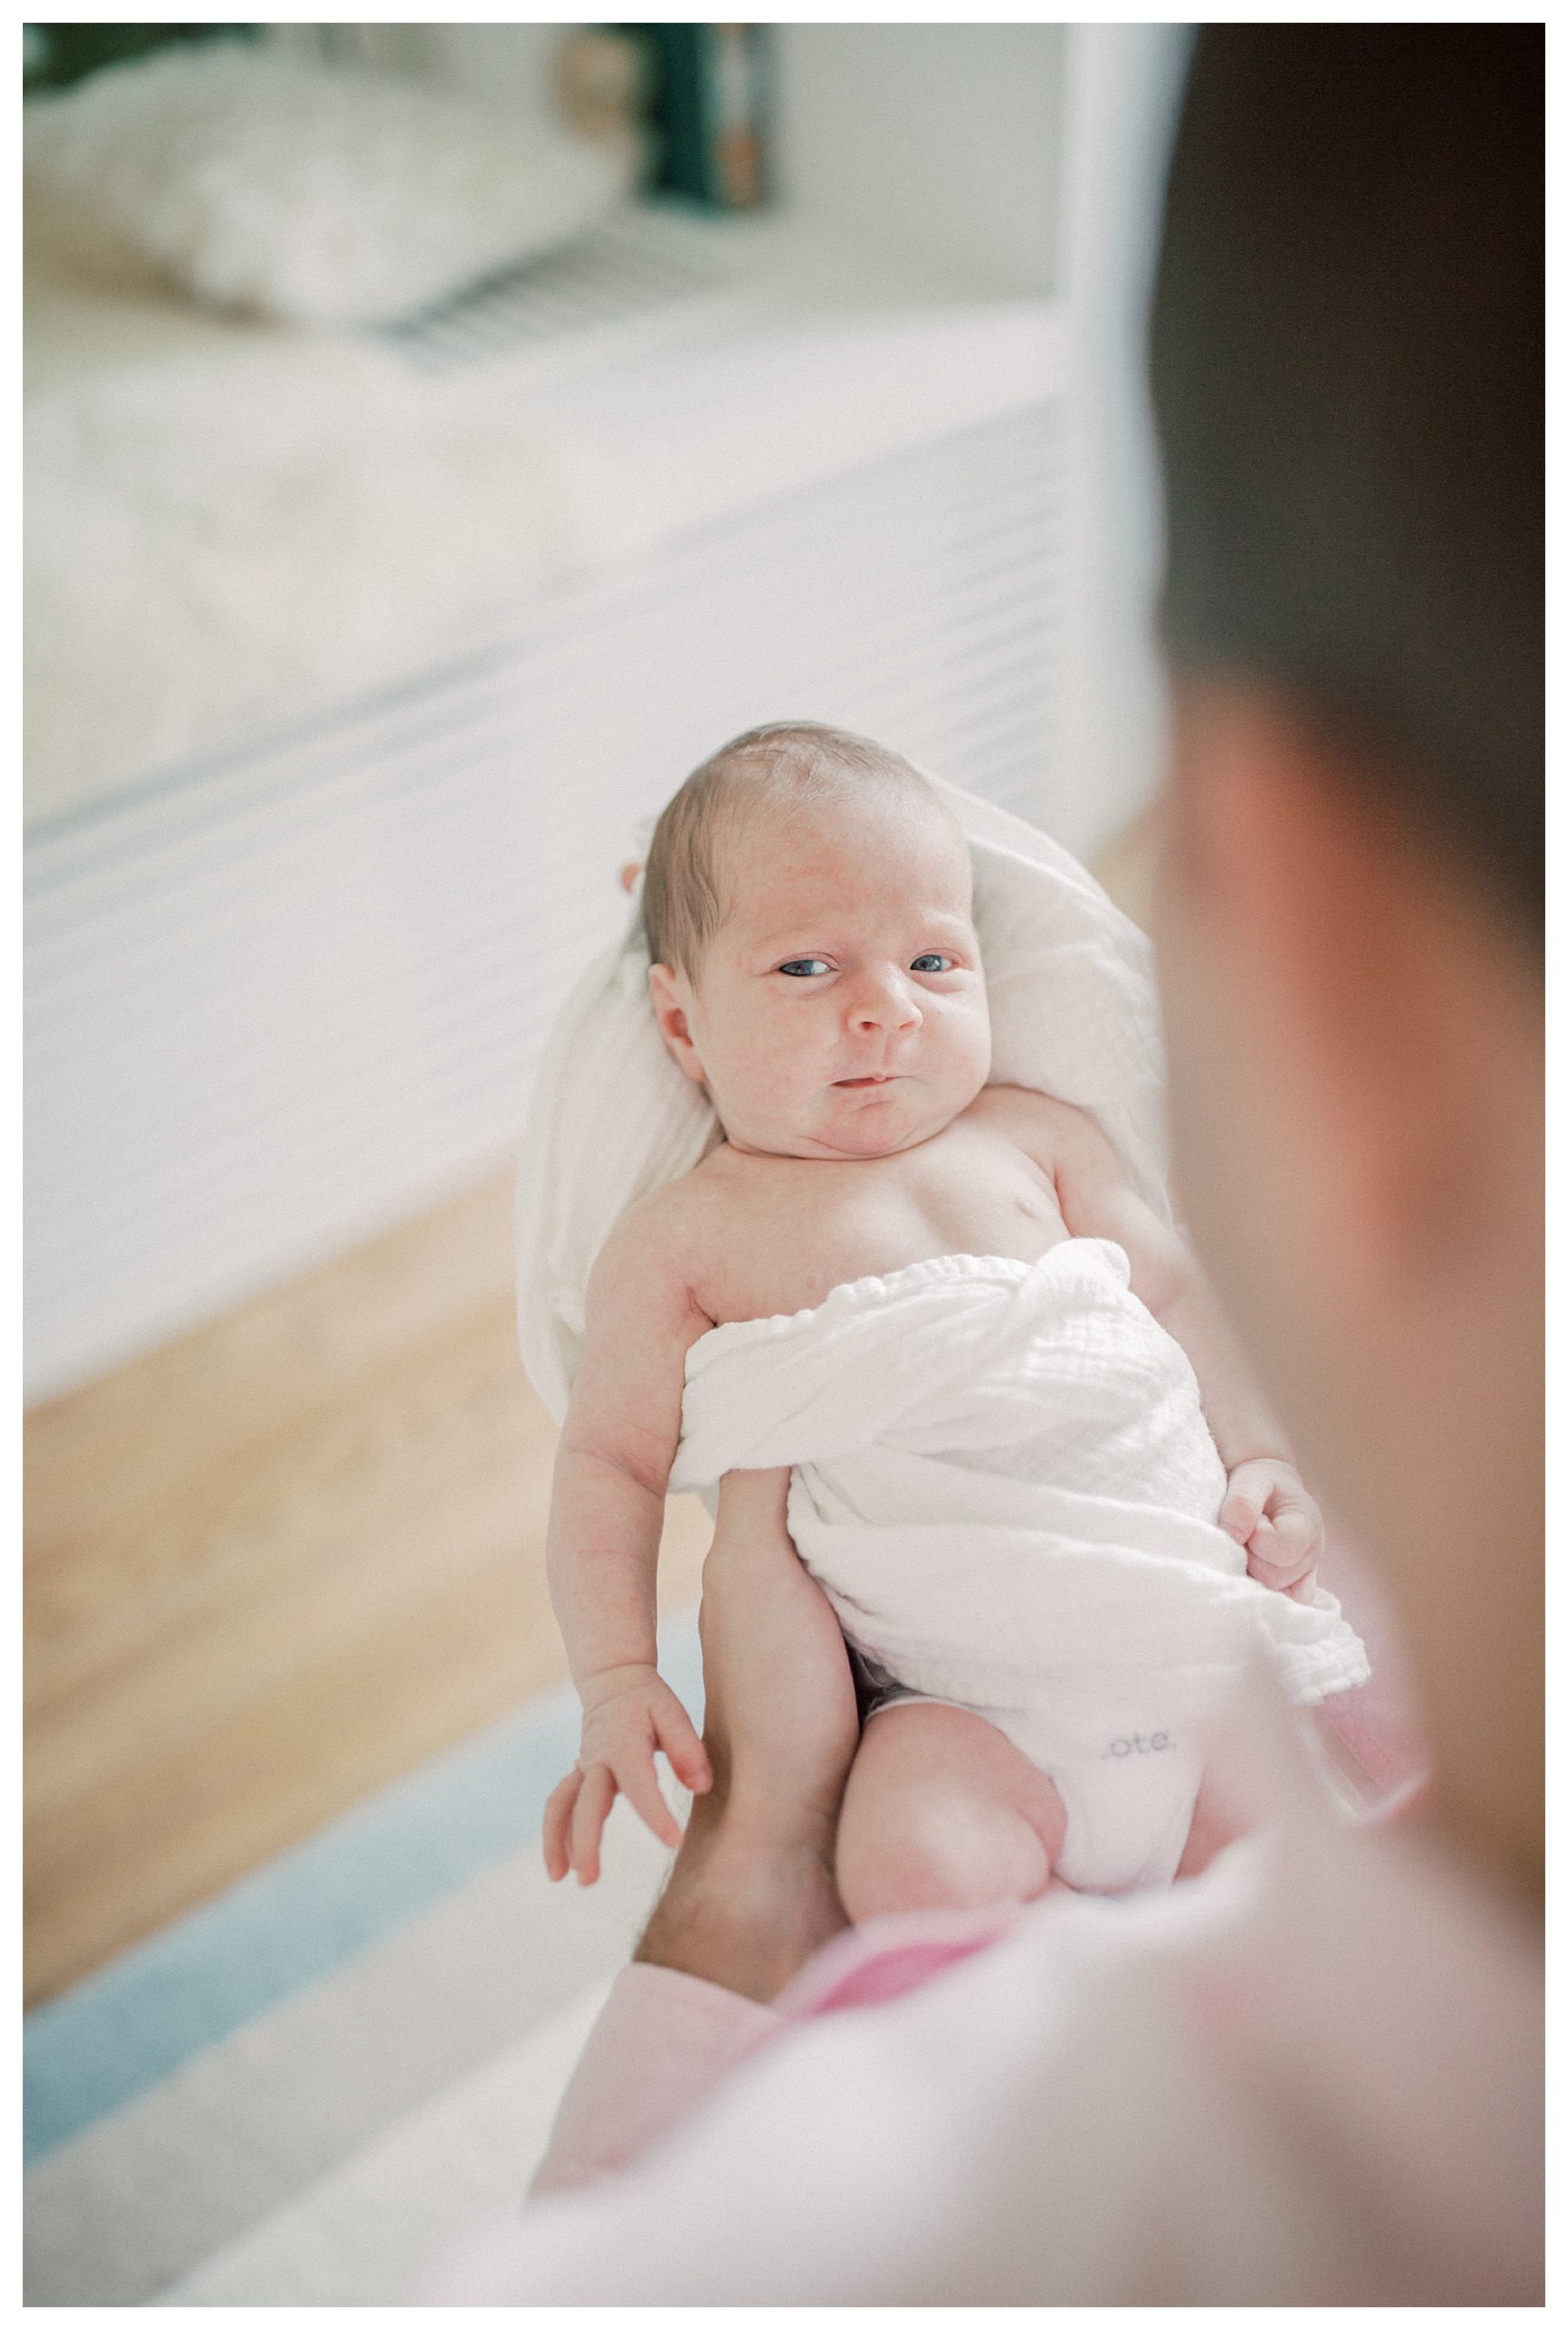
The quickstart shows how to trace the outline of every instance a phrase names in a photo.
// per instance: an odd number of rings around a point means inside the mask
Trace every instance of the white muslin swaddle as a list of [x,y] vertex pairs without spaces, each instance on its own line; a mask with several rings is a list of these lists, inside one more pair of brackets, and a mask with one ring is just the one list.
[[994,1257],[947,1256],[838,1287],[814,1310],[715,1328],[689,1352],[682,1436],[673,1486],[709,1486],[729,1469],[794,1466],[788,1520],[800,1556],[828,1594],[848,1640],[914,1695],[983,1713],[1057,1782],[1068,1815],[1059,1873],[1081,1889],[1109,1892],[1169,1881],[1185,1841],[1200,1771],[1199,1727],[1261,1640],[1292,1697],[1308,1702],[1367,1678],[1366,1656],[1330,1595],[1306,1606],[1249,1579],[1244,1552],[1215,1523],[1227,1484],[1187,1356],[1130,1291],[1126,1253],[1105,1240],[1067,1239],[1033,1265]]

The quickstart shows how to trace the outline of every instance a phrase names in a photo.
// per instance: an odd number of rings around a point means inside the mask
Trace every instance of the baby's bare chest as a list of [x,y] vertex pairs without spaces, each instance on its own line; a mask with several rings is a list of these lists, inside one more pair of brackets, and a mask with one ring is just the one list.
[[720,1322],[785,1313],[816,1306],[834,1286],[862,1277],[884,1275],[918,1261],[950,1253],[994,1254],[1032,1262],[1067,1236],[1051,1178],[1012,1144],[990,1135],[953,1128],[918,1149],[889,1158],[846,1162],[765,1158],[731,1160],[723,1211],[723,1229],[703,1308]]

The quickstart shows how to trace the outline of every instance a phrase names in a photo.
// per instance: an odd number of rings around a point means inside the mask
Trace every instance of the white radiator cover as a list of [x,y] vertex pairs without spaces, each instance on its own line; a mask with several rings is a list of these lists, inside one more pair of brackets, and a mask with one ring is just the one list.
[[673,545],[542,612],[521,636],[298,733],[163,780],[29,836],[26,867],[27,1399],[51,1396],[443,1199],[514,1156],[534,1059],[562,990],[622,912],[614,870],[632,828],[719,740],[764,717],[816,716],[868,732],[1091,853],[1139,802],[1145,776],[1085,789],[1058,751],[1064,575],[1061,414],[1045,400]]

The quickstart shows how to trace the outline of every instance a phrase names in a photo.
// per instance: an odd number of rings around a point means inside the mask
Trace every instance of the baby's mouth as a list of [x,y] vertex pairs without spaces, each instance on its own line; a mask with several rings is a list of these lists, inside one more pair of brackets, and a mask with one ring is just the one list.
[[900,1079],[891,1074],[883,1073],[855,1078],[848,1078],[836,1080],[836,1089],[865,1089],[885,1084]]

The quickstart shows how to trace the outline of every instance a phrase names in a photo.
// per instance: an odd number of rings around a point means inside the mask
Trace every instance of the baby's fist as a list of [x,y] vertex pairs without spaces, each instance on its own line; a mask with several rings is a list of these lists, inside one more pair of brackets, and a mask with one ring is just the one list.
[[1315,1573],[1324,1547],[1324,1526],[1319,1507],[1305,1489],[1294,1466],[1280,1458],[1262,1457],[1245,1461],[1229,1473],[1227,1494],[1219,1511],[1218,1525],[1247,1550],[1249,1574],[1269,1587],[1290,1594],[1292,1598],[1310,1605],[1316,1593]]

